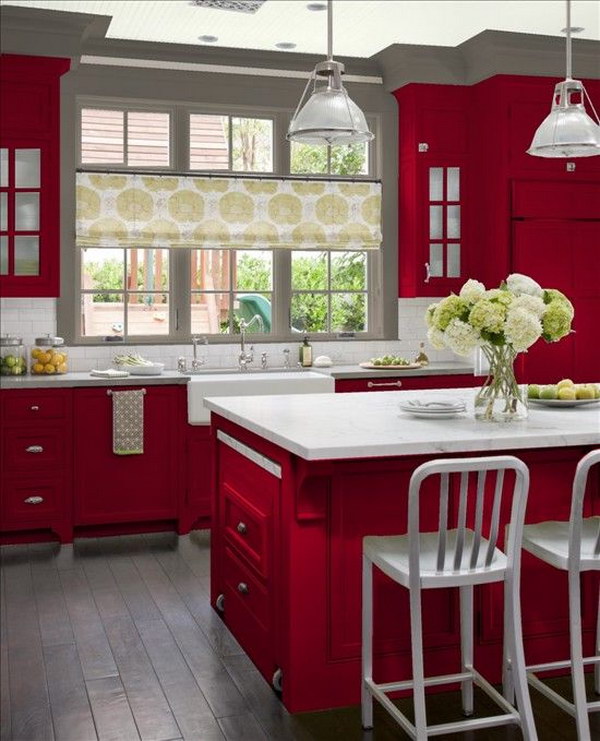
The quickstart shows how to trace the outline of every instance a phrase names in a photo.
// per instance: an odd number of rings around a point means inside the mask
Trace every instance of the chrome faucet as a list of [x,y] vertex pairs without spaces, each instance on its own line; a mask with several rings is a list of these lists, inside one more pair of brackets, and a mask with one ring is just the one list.
[[206,336],[200,336],[192,335],[193,353],[193,357],[191,366],[193,371],[197,370],[206,363],[206,357],[198,358],[198,343],[204,346],[208,345],[208,340]]
[[240,332],[240,352],[238,358],[239,369],[243,371],[248,371],[248,365],[252,364],[254,360],[254,349],[253,344],[250,348],[249,352],[246,352],[246,332],[253,324],[257,323],[262,332],[264,329],[264,324],[261,316],[256,313],[248,322],[242,318],[239,320]]

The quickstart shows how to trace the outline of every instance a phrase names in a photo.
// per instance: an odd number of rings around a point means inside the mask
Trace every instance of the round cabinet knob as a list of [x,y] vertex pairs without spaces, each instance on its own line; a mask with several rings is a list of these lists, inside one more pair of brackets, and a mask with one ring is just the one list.
[[30,408],[31,411],[39,411],[39,406],[37,405],[32,405]]
[[30,496],[24,500],[24,504],[37,505],[43,503],[44,499],[40,496]]
[[243,535],[247,534],[247,527],[245,523],[241,521],[237,524],[236,528],[237,532]]
[[28,453],[36,454],[43,453],[43,447],[39,445],[31,445],[24,450]]
[[243,582],[240,582],[237,587],[238,591],[243,594],[248,594],[249,592],[249,588],[247,584]]

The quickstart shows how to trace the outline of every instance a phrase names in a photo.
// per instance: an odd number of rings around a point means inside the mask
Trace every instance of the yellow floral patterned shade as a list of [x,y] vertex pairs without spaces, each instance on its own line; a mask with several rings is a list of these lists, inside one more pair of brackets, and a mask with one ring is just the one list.
[[306,181],[287,179],[204,178],[193,176],[116,174],[112,173],[77,173],[77,192],[76,244],[81,247],[113,247],[118,246],[168,248],[177,247],[267,249],[277,248],[300,249],[378,249],[381,243],[381,184],[372,182]]

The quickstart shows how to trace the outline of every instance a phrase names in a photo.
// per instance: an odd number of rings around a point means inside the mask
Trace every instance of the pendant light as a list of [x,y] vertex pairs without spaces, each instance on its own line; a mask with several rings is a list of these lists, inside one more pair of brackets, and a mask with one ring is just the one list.
[[[332,0],[328,0],[328,56],[326,60],[317,64],[308,81],[290,124],[287,135],[287,140],[314,145],[345,145],[370,141],[375,137],[370,131],[363,112],[349,96],[342,82],[343,64],[334,60],[332,54]],[[314,88],[305,102],[311,83]]]
[[[530,148],[526,151],[530,155],[549,158],[567,158],[600,155],[600,121],[592,103],[581,81],[572,79],[571,22],[571,0],[567,0],[566,49],[566,79],[555,86],[551,111],[538,128],[534,135]],[[586,98],[595,117],[595,121],[586,113],[585,106]]]

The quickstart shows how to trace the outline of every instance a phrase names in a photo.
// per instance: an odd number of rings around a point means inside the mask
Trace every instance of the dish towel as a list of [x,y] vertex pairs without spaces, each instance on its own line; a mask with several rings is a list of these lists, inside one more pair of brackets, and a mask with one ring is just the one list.
[[144,400],[145,390],[137,389],[138,390],[112,391],[113,407],[113,453],[117,455],[132,455],[143,454],[144,450]]

